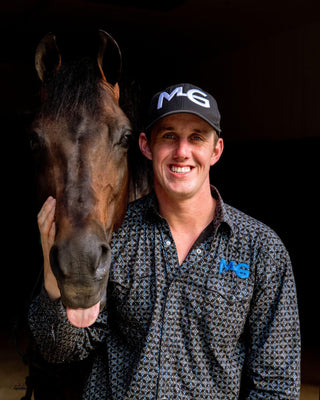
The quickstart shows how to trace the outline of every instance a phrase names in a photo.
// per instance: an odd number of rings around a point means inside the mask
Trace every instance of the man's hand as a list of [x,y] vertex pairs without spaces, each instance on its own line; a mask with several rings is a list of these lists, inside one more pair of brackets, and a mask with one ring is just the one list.
[[60,291],[55,277],[52,271],[50,264],[50,260],[49,256],[51,248],[54,242],[56,232],[54,219],[55,213],[56,200],[50,196],[45,202],[42,207],[38,214],[37,218],[39,230],[40,231],[42,248],[44,261],[44,282],[45,288],[49,296],[53,301],[61,297]]

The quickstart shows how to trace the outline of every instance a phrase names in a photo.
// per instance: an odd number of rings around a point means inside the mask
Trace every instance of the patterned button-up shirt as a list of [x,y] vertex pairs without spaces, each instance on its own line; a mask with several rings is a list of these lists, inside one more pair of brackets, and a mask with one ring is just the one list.
[[298,400],[300,380],[300,344],[299,323],[295,285],[288,253],[279,238],[270,228],[241,212],[223,203],[219,194],[213,187],[212,192],[217,201],[216,215],[213,221],[202,233],[180,266],[174,241],[167,222],[158,214],[156,196],[152,194],[130,204],[123,225],[113,236],[113,260],[108,287],[107,305],[92,328],[79,329],[70,325],[60,300],[53,302],[43,292],[33,303],[30,309],[30,325],[40,350],[49,361],[61,363],[84,358],[94,350],[94,362],[83,398],[90,400],[202,400],[269,399]]

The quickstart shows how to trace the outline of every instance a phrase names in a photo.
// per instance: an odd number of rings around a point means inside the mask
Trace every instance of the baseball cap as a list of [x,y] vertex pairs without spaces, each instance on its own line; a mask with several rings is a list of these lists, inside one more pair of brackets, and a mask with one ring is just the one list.
[[146,129],[147,131],[158,121],[166,116],[178,113],[188,113],[193,114],[201,118],[214,128],[219,136],[221,132],[220,123],[221,118],[216,101],[211,95],[200,88],[189,83],[182,83],[180,84],[173,85],[157,93],[152,98],[147,113],[147,118]]

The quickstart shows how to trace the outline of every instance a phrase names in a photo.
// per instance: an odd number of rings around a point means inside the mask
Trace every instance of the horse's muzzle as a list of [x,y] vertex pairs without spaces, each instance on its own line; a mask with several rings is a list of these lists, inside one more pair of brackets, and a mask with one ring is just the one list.
[[105,299],[106,290],[111,260],[111,248],[103,236],[94,232],[75,232],[67,238],[57,238],[50,252],[50,261],[53,272],[58,282],[61,293],[61,297],[65,306],[73,309],[84,308],[88,308]]

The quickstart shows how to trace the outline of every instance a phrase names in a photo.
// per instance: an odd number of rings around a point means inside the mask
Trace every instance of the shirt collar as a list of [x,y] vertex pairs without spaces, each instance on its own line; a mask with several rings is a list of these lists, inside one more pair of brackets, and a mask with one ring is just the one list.
[[216,201],[216,209],[214,219],[213,221],[214,225],[214,231],[217,232],[217,230],[221,227],[225,227],[229,230],[231,235],[233,235],[234,231],[234,229],[232,221],[230,217],[226,208],[226,206],[217,188],[212,185],[211,186],[211,191],[212,197],[214,197]]
[[[230,234],[233,235],[233,224],[225,205],[219,192],[214,186],[211,186],[211,192],[216,201],[216,208],[215,215],[213,220],[214,232],[217,232],[218,229],[225,227],[229,230]],[[147,199],[146,206],[145,211],[146,209],[146,217],[152,220],[162,218],[159,213],[159,209],[158,202],[156,195],[154,191],[147,195]]]

